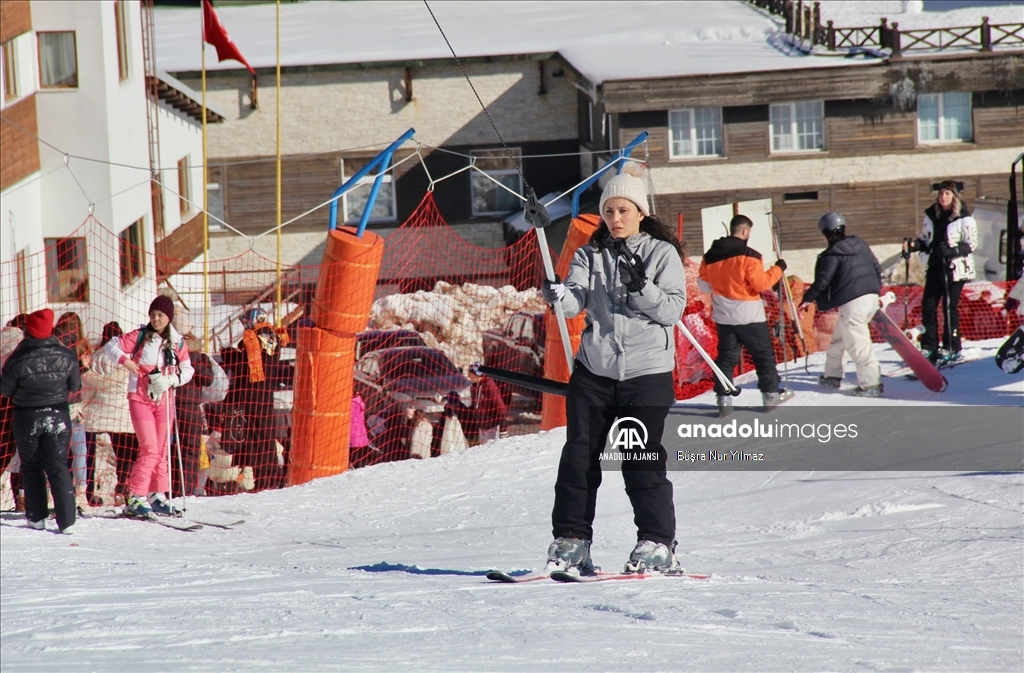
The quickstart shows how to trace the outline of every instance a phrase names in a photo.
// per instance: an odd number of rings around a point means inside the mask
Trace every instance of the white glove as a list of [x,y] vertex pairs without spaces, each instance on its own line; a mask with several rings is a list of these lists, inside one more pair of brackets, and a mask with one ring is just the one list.
[[178,376],[173,374],[169,375],[152,374],[149,378],[148,394],[151,400],[156,401],[170,388],[178,386],[179,382]]

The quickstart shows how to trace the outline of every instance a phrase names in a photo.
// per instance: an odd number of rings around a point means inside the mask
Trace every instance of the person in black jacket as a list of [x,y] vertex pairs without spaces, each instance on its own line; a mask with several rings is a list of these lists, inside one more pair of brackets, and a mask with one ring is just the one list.
[[856,236],[845,234],[846,220],[839,212],[828,212],[819,219],[818,228],[828,241],[828,246],[818,257],[815,270],[815,281],[805,294],[802,306],[815,302],[818,310],[823,311],[838,307],[840,317],[835,329],[826,355],[825,370],[819,381],[823,386],[839,389],[844,375],[843,355],[847,352],[855,363],[858,385],[853,395],[878,398],[883,392],[878,361],[874,354],[868,325],[878,308],[881,285],[881,270],[877,259],[864,241]]
[[75,495],[67,460],[71,434],[71,420],[69,410],[69,396],[81,388],[78,356],[53,336],[53,311],[48,308],[29,314],[26,327],[26,337],[11,354],[0,373],[0,394],[10,399],[14,407],[13,430],[22,465],[22,483],[25,494],[25,511],[29,527],[42,530],[49,514],[46,487],[47,479],[53,499],[57,523],[62,533],[71,534],[76,521]]
[[192,378],[185,384],[176,390],[175,399],[175,427],[176,439],[180,446],[182,464],[180,470],[177,461],[172,461],[171,484],[172,494],[180,494],[183,482],[182,469],[184,473],[185,495],[194,495],[198,489],[201,446],[201,436],[206,426],[206,420],[202,404],[202,390],[212,385],[214,378],[214,363],[208,354],[202,352],[201,344],[192,332],[191,320],[187,312],[176,312],[173,323],[178,332],[184,336],[195,372]]

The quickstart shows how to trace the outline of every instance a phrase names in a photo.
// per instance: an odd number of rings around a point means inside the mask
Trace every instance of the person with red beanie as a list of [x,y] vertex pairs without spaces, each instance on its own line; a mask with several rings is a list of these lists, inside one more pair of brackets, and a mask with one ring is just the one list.
[[26,323],[26,336],[10,355],[0,372],[0,395],[9,398],[14,408],[13,430],[22,465],[22,486],[25,492],[25,510],[29,528],[43,530],[49,513],[46,486],[48,480],[58,526],[63,534],[72,534],[76,519],[75,495],[67,460],[72,426],[69,409],[69,396],[81,388],[79,365],[77,355],[53,336],[54,312],[47,308],[28,315]]
[[151,518],[156,514],[178,515],[181,511],[172,505],[165,495],[170,489],[167,466],[168,437],[173,419],[173,389],[191,381],[194,371],[184,337],[173,327],[174,303],[168,296],[158,295],[149,307],[149,324],[110,340],[104,348],[107,357],[130,371],[127,388],[130,414],[138,439],[139,454],[131,473],[126,513],[135,516]]

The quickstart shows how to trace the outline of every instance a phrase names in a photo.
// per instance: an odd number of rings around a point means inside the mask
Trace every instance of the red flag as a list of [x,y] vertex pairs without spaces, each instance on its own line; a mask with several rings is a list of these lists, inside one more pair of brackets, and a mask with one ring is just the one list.
[[241,63],[255,76],[255,70],[247,61],[233,42],[214,11],[210,0],[203,0],[203,16],[204,20],[203,37],[204,41],[214,46],[217,52],[218,61],[235,60]]

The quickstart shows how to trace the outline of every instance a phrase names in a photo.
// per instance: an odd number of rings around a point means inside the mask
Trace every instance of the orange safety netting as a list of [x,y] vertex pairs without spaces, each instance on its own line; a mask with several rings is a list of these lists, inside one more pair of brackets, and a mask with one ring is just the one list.
[[[543,273],[535,232],[528,232],[511,245],[501,246],[498,223],[490,246],[466,241],[459,226],[448,226],[429,192],[406,223],[384,235],[380,262],[371,264],[358,254],[335,259],[329,248],[324,265],[284,265],[279,275],[274,261],[252,251],[208,263],[206,298],[201,262],[158,257],[130,235],[114,233],[91,216],[68,238],[47,240],[45,250],[1,264],[2,324],[17,323],[17,316],[49,305],[60,318],[59,336],[78,351],[83,367],[83,392],[75,397],[70,467],[81,501],[110,504],[122,497],[138,448],[126,401],[127,371],[104,359],[104,339],[118,330],[129,332],[147,321],[147,308],[158,291],[174,296],[178,329],[195,337],[187,342],[196,371],[193,381],[176,392],[176,429],[172,442],[174,493],[213,495],[279,487],[315,476],[380,462],[434,456],[505,433],[532,433],[541,426],[541,394],[468,374],[473,362],[540,377],[544,373],[549,313],[538,292]],[[1006,336],[1017,324],[1002,310],[1006,284],[973,282],[964,288],[960,309],[962,338],[972,340]],[[710,297],[696,289],[696,261],[686,260],[688,299],[683,322],[713,358],[718,350],[715,327],[710,318]],[[676,396],[686,400],[712,388],[711,370],[677,330]],[[898,299],[887,309],[898,325],[919,325],[921,287],[892,287]],[[802,317],[808,352],[826,349],[837,314],[812,314]],[[0,399],[0,467],[8,467],[14,452],[8,402]],[[2,355],[7,356],[22,336],[14,327],[3,331]],[[803,346],[787,328],[787,355],[791,361],[803,356]],[[778,301],[773,293],[763,294],[770,325],[778,321]],[[253,307],[267,312],[267,323],[241,321]],[[796,301],[803,295],[803,282],[791,278]],[[1,498],[11,498],[5,479]],[[777,360],[783,351],[776,339]]]

